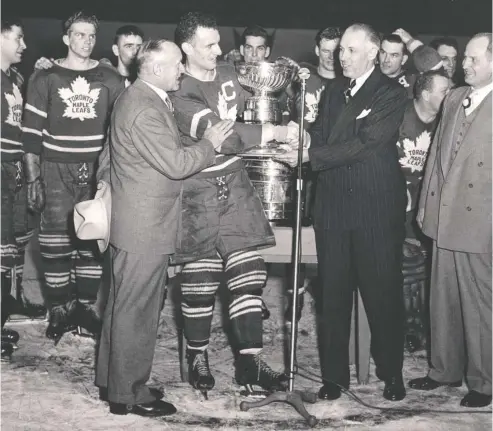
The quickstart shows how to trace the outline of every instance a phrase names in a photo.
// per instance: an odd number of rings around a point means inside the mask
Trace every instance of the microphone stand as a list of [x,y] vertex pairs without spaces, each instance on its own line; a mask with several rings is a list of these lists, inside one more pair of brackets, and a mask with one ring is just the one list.
[[302,190],[303,186],[302,169],[304,138],[304,125],[305,105],[306,81],[309,77],[310,73],[308,69],[302,68],[298,73],[301,83],[301,106],[299,132],[298,163],[297,167],[296,190],[296,219],[294,231],[294,258],[293,263],[294,267],[292,284],[293,288],[292,301],[291,333],[290,344],[289,371],[289,381],[288,390],[284,392],[277,391],[270,394],[264,399],[250,402],[244,401],[240,403],[240,407],[241,411],[248,411],[249,409],[264,406],[276,402],[284,402],[292,406],[300,415],[304,417],[310,427],[314,427],[318,423],[318,419],[314,416],[309,414],[302,402],[316,403],[317,399],[317,394],[294,390],[294,384],[296,361],[296,350],[298,326],[298,322],[296,314],[299,288],[298,283],[300,262],[301,260],[301,232],[302,210]]

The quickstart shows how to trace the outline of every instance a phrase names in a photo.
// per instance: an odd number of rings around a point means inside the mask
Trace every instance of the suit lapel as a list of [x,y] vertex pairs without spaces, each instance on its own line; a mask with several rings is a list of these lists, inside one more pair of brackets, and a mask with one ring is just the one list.
[[446,126],[446,131],[450,134],[447,136],[444,135],[440,143],[439,156],[440,166],[443,177],[445,177],[451,165],[452,152],[454,148],[455,142],[454,140],[455,128],[458,122],[458,119],[463,109],[464,109],[462,105],[463,101],[471,91],[470,87],[465,91],[458,95],[454,105],[451,110],[451,115],[443,116],[441,120],[447,122],[447,124],[451,124],[450,128]]
[[[370,103],[376,88],[380,80],[380,73],[375,67],[375,69],[350,101],[345,105],[336,122],[329,132],[328,143],[330,145],[339,138],[341,133],[347,131],[348,126]],[[341,96],[344,101],[344,96],[341,92]]]
[[455,163],[461,164],[470,154],[482,144],[481,142],[477,142],[472,139],[468,139],[469,131],[475,126],[483,124],[486,125],[491,121],[492,103],[492,93],[490,92],[483,100],[477,108],[478,112],[464,135],[463,140],[459,148],[456,156],[451,165],[451,166]]
[[156,92],[156,91],[139,78],[137,78],[133,85],[152,99],[153,105],[159,108],[159,110],[163,112],[167,124],[170,129],[174,132],[176,136],[180,136],[177,128],[176,121],[174,121],[174,117],[173,113],[166,104],[163,100]]

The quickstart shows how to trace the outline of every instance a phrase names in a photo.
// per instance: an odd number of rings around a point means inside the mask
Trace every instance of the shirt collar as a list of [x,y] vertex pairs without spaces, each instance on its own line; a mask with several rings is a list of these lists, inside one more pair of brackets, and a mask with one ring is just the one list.
[[351,94],[353,97],[356,93],[363,85],[369,77],[376,67],[374,65],[372,68],[365,73],[359,77],[355,79],[356,83],[351,92]]
[[474,87],[471,87],[471,91],[470,96],[471,96],[476,99],[476,100],[481,101],[488,95],[488,93],[492,91],[493,87],[493,83],[491,83],[479,89],[474,89]]
[[156,92],[166,105],[168,105],[170,102],[169,95],[168,97],[167,92],[156,86],[144,80],[142,80],[143,82]]

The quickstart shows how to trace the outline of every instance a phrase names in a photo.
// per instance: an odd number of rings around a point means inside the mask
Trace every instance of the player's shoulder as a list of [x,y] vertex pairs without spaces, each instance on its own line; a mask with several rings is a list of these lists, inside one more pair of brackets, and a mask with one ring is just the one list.
[[105,62],[99,62],[97,66],[96,67],[97,72],[101,74],[102,74],[104,80],[114,82],[119,84],[123,82],[123,78],[120,74],[117,69],[110,64],[108,64]]
[[387,76],[380,71],[376,71],[379,75],[379,89],[383,92],[387,93],[396,97],[401,97],[408,101],[407,93],[406,89],[395,79]]
[[237,80],[237,76],[236,69],[235,65],[227,62],[221,61],[217,63],[216,70],[217,75],[221,81],[225,81],[228,80],[233,79]]
[[23,84],[24,82],[24,78],[23,76],[16,67],[12,66],[11,65],[10,70],[11,78],[13,82],[19,86]]

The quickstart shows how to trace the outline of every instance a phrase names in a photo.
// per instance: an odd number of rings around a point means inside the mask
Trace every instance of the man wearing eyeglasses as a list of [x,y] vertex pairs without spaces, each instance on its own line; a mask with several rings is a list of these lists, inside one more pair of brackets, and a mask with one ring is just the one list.
[[28,184],[28,207],[41,213],[41,218],[39,238],[50,318],[46,336],[58,342],[65,332],[79,325],[92,333],[100,332],[100,322],[91,303],[96,299],[102,271],[100,259],[93,253],[95,244],[75,239],[73,229],[71,213],[76,203],[92,198],[95,188],[94,177],[97,159],[105,140],[109,117],[113,103],[125,86],[118,72],[90,58],[97,38],[98,21],[96,17],[77,12],[65,21],[63,27],[63,42],[68,48],[67,57],[54,61],[53,68],[35,71],[28,84],[22,139],[26,154],[26,177]]

